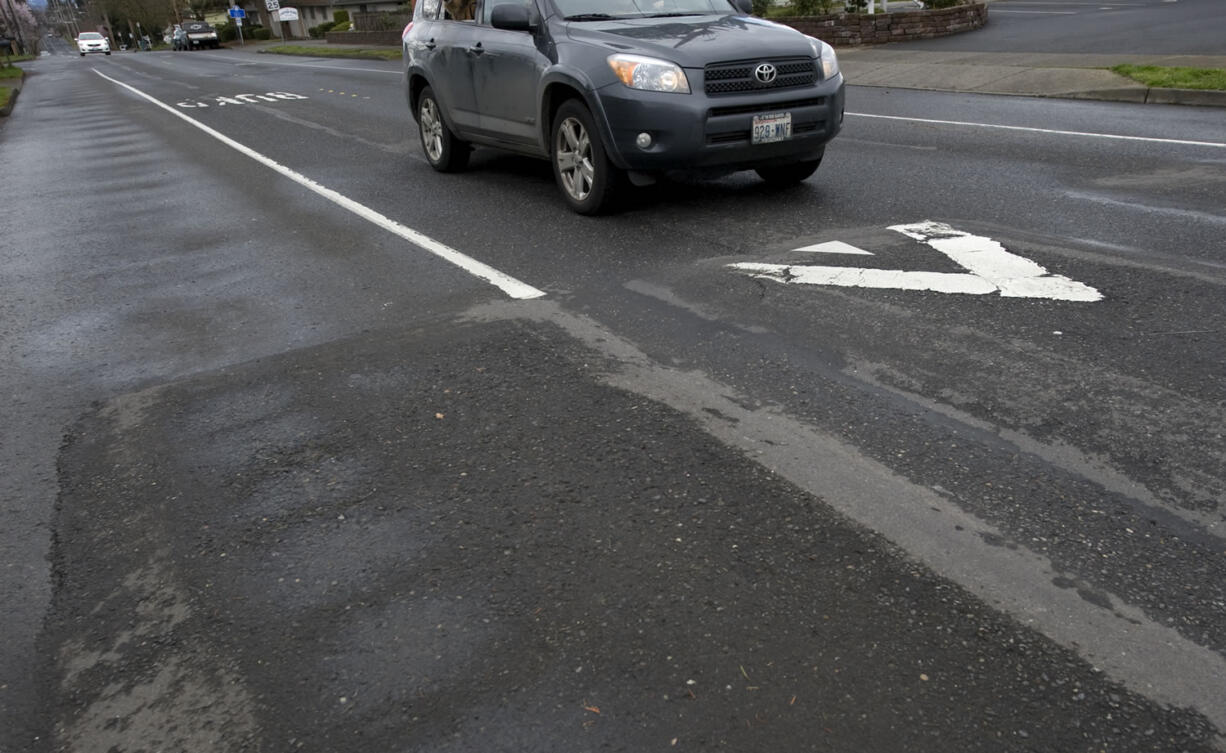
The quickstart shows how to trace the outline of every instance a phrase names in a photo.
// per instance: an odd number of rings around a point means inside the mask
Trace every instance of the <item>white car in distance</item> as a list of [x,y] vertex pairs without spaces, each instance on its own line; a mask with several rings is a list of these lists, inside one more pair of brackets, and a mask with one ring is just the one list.
[[108,39],[98,32],[81,32],[77,38],[77,44],[80,55],[84,56],[88,53],[103,53],[109,56],[111,52]]

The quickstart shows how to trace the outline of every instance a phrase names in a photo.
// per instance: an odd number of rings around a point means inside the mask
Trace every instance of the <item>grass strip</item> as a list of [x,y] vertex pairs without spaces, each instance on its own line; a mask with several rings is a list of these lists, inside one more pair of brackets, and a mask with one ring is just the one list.
[[1156,88],[1194,89],[1207,90],[1226,90],[1226,69],[1149,66],[1125,64],[1112,67],[1111,71]]
[[8,67],[0,67],[0,79],[21,78],[23,72],[22,69],[15,66],[10,66]]
[[306,56],[388,60],[400,60],[402,56],[401,48],[345,48],[318,46],[288,45],[278,45],[261,49],[260,53]]
[[12,88],[0,86],[0,109],[4,108],[10,101],[12,93]]

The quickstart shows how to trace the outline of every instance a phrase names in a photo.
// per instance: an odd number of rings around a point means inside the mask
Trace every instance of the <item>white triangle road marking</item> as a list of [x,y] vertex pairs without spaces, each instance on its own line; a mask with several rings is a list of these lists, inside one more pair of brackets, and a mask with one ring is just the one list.
[[[760,278],[787,284],[802,284],[911,290],[982,295],[997,292],[1004,297],[1027,297],[1074,301],[1099,301],[1104,297],[1096,289],[1059,275],[1052,275],[1041,265],[1008,251],[998,241],[957,230],[944,223],[926,221],[918,223],[890,226],[892,230],[924,243],[943,254],[967,271],[963,273],[945,273],[796,264],[790,265],[746,262],[728,265],[732,269]],[[871,253],[839,241],[833,241],[795,249],[808,252],[871,255]]]
[[872,253],[859,248],[845,242],[837,240],[815,244],[795,249],[797,251],[803,252],[837,254],[866,255],[873,255]]

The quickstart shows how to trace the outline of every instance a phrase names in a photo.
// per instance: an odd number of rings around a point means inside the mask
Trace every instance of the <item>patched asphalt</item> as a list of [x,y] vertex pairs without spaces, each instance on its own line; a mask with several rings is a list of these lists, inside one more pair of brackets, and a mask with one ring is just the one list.
[[60,456],[54,568],[56,596],[41,652],[56,685],[48,750],[103,750],[137,739],[150,750],[456,751],[617,750],[1197,751],[1213,749],[1211,726],[1191,712],[1162,708],[1108,681],[1075,655],[992,609],[706,433],[669,407],[606,385],[601,376],[617,367],[544,322],[494,321],[371,332],[182,379],[101,402],[72,427]]

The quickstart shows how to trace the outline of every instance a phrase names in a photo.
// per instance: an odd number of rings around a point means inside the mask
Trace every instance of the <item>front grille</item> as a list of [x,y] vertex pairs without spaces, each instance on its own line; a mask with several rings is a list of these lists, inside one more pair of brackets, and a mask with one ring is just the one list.
[[[816,63],[812,58],[786,58],[782,59],[732,61],[707,65],[704,70],[705,92],[709,95],[714,95],[809,86],[815,84],[818,79]],[[776,78],[769,83],[762,83],[755,76],[755,69],[764,62],[775,66]]]
[[712,108],[708,111],[710,117],[792,110],[807,107],[819,107],[825,104],[825,97],[802,99],[768,103],[770,104],[758,103],[754,104]]

